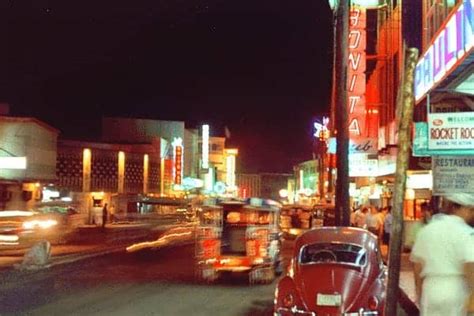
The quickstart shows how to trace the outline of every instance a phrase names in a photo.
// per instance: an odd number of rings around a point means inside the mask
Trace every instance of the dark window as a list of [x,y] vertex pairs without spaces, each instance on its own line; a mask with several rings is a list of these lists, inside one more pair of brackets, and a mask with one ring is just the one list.
[[301,253],[300,262],[301,264],[316,263],[346,263],[361,266],[365,265],[367,258],[365,249],[359,246],[351,244],[327,243],[314,243],[316,244],[311,244],[304,247]]

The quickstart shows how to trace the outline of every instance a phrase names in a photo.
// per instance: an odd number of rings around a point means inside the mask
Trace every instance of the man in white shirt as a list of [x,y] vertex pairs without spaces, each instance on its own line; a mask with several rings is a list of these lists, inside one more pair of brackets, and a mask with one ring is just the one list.
[[416,238],[410,258],[414,263],[415,283],[420,306],[421,316],[462,316],[467,315],[466,304],[468,298],[474,287],[474,239],[473,230],[470,225],[474,219],[474,194],[458,193],[449,195],[444,197],[444,210],[448,215],[440,217],[421,229]]
[[369,207],[367,206],[365,206],[355,212],[354,216],[355,226],[361,228],[366,228],[366,217],[369,211]]

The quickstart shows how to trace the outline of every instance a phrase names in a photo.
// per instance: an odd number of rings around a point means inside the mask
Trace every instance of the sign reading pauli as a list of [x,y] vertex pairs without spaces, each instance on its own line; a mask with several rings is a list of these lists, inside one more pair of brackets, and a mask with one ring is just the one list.
[[442,195],[450,193],[457,193],[461,192],[474,194],[474,156],[433,156],[432,160],[433,180],[433,195]]
[[429,149],[447,149],[451,150],[462,149],[474,149],[474,112],[458,112],[456,113],[432,113],[428,114],[429,140],[428,145]]

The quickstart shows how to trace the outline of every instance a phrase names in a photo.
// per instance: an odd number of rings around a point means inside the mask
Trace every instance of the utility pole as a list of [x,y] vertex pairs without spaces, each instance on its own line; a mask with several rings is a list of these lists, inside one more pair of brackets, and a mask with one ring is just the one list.
[[337,147],[336,151],[337,159],[337,169],[335,214],[336,226],[350,226],[350,220],[349,185],[349,170],[348,166],[349,152],[349,140],[348,121],[347,104],[348,100],[347,85],[348,44],[349,28],[349,0],[343,0],[339,2],[336,13],[336,33],[335,56],[335,83],[336,87],[335,96],[335,120]]
[[406,172],[408,168],[411,141],[410,140],[410,130],[413,117],[414,103],[414,80],[415,68],[418,57],[418,50],[415,48],[410,48],[405,53],[405,57],[406,61],[402,80],[400,97],[397,103],[397,113],[400,113],[398,128],[398,148],[395,179],[395,183],[392,214],[393,219],[389,250],[389,267],[388,276],[387,297],[385,305],[385,316],[397,316],[397,305],[399,294],[399,279],[401,260],[401,252],[403,228],[403,206],[406,184]]

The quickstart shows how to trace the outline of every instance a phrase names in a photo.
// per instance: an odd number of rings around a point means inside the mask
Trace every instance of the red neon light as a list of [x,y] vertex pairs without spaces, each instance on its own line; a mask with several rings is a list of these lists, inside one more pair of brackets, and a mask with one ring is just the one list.
[[365,128],[366,104],[365,100],[366,86],[366,77],[365,73],[366,69],[366,29],[366,12],[364,8],[354,7],[350,13],[350,24],[348,44],[349,46],[348,71],[348,80],[347,84],[348,92],[348,103],[347,107],[348,111],[349,129],[350,138],[366,137]]
[[176,146],[175,149],[175,162],[174,160],[175,166],[175,184],[181,184],[182,182],[182,147],[180,146]]

